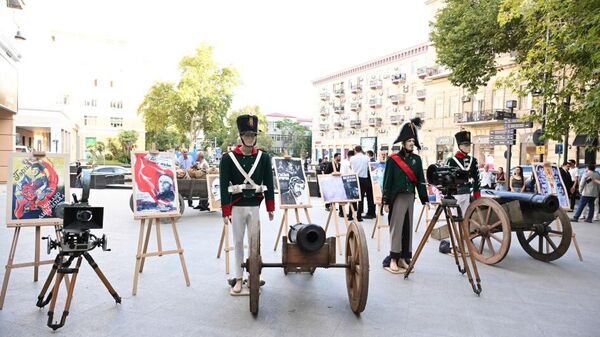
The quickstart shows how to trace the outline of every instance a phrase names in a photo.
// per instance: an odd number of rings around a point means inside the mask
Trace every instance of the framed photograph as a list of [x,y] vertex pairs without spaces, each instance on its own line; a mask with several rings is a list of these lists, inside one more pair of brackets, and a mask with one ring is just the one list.
[[34,224],[59,224],[64,221],[56,215],[57,206],[70,202],[69,191],[68,155],[58,154],[49,154],[34,157],[29,153],[9,153],[8,164],[7,195],[7,225]]
[[212,211],[214,211],[221,208],[220,184],[219,174],[208,174],[206,178],[208,195],[209,199],[209,206]]
[[180,216],[179,211],[178,192],[176,174],[175,157],[172,153],[162,152],[155,154],[151,154],[147,152],[134,152],[131,159],[133,174],[134,218],[150,217],[163,217]]
[[318,175],[319,186],[324,203],[339,202],[358,202],[360,198],[360,188],[357,174],[339,175],[328,174],[326,175]]
[[280,205],[283,206],[297,206],[299,207],[310,206],[310,193],[304,170],[303,169],[303,161],[299,158],[292,158],[288,159],[280,157],[274,157],[272,160],[276,175],[277,185],[279,189]]
[[373,195],[375,204],[382,204],[382,191],[384,174],[386,166],[386,163],[376,162],[369,162],[370,175],[372,184]]
[[535,163],[532,166],[538,193],[545,195],[553,194],[557,196],[559,201],[560,207],[564,209],[570,209],[570,202],[566,188],[560,174],[560,171],[557,165],[553,164],[548,164]]

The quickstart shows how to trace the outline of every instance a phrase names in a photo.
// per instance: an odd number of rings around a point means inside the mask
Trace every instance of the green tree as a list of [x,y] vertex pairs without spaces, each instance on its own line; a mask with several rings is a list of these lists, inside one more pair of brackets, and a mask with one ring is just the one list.
[[241,144],[236,122],[237,117],[244,114],[252,114],[257,116],[259,121],[258,129],[260,131],[257,138],[257,147],[269,151],[271,150],[273,141],[267,133],[267,124],[266,117],[260,110],[259,106],[247,106],[235,111],[233,111],[228,114],[225,126],[228,130],[226,139],[222,145],[222,149],[225,150],[227,146]]
[[514,52],[518,66],[499,83],[523,95],[533,93],[537,94],[536,103],[546,102],[545,116],[540,109],[533,110],[527,117],[533,120],[545,123],[544,138],[559,140],[572,126],[577,133],[596,136],[600,127],[600,41],[600,0],[565,1],[559,0],[446,0],[447,6],[439,12],[433,25],[431,37],[436,47],[439,62],[449,67],[452,71],[450,78],[453,84],[475,91],[478,87],[486,84],[498,71],[495,59],[499,53]]
[[186,136],[182,134],[172,128],[169,128],[162,131],[147,131],[145,139],[146,139],[146,150],[150,150],[153,143],[155,143],[157,149],[162,151],[167,149],[176,148],[182,144],[187,142]]
[[179,64],[182,79],[176,84],[165,82],[158,82],[153,85],[139,107],[138,112],[143,114],[147,131],[160,132],[171,125],[176,128],[178,132],[188,135],[190,142],[195,144],[201,130],[208,132],[219,127],[226,115],[231,103],[233,95],[233,90],[237,83],[238,77],[237,71],[231,67],[221,67],[212,59],[213,48],[204,44],[197,48],[194,54],[182,58]]
[[277,128],[281,130],[283,136],[287,139],[286,143],[286,147],[288,150],[288,154],[294,156],[299,156],[304,157],[310,149],[312,145],[312,139],[310,130],[308,130],[303,126],[297,122],[293,121],[289,119],[285,119],[277,123]]
[[119,161],[123,162],[130,163],[130,157],[131,151],[135,149],[135,145],[137,141],[138,137],[137,131],[133,130],[123,130],[118,133],[117,138],[118,141],[121,145],[121,153],[116,157]]

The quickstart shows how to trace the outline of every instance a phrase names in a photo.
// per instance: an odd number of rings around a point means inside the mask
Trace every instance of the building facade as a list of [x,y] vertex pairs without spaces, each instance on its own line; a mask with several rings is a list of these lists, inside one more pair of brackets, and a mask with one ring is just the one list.
[[290,144],[292,135],[287,134],[279,127],[279,123],[285,120],[289,120],[300,124],[306,129],[306,137],[310,136],[312,124],[312,118],[299,118],[295,116],[278,113],[271,113],[266,115],[267,123],[267,133],[273,141],[271,151],[278,154],[283,154],[284,150],[287,150],[290,156],[297,157],[301,155],[300,153],[296,153],[296,150],[285,146]]

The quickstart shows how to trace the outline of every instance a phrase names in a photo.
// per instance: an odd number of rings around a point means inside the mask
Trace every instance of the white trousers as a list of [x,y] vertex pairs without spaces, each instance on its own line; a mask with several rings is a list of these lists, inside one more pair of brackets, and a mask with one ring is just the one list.
[[253,226],[259,226],[259,206],[233,206],[232,211],[231,222],[234,241],[235,261],[235,267],[234,269],[236,278],[243,278],[243,270],[241,266],[244,261],[244,239],[246,228],[247,226],[250,233]]
[[[464,218],[467,209],[470,204],[470,194],[456,194],[458,195],[454,195],[454,196],[457,201],[457,203],[461,210],[462,216]],[[453,215],[457,215],[455,211],[453,209]]]

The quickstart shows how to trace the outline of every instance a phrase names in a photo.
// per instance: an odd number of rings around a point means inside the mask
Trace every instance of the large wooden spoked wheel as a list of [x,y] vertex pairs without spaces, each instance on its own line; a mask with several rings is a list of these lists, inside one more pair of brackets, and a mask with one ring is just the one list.
[[258,313],[259,307],[260,285],[260,275],[262,267],[262,259],[260,253],[260,225],[252,226],[250,233],[249,240],[250,251],[248,259],[248,266],[249,298],[250,312],[255,315]]
[[549,222],[533,225],[531,230],[521,230],[516,232],[520,244],[527,253],[534,258],[545,262],[549,262],[557,259],[564,255],[570,246],[572,235],[572,229],[570,220],[565,211],[559,209],[554,214],[554,220]]
[[351,222],[348,228],[346,239],[346,250],[345,261],[348,266],[346,269],[346,280],[347,290],[351,308],[356,315],[365,310],[368,295],[369,279],[369,264],[368,251],[366,241],[366,237],[362,226],[355,223]]
[[465,213],[464,217],[465,221],[464,224],[469,230],[469,236],[466,241],[470,251],[478,261],[490,265],[498,263],[507,255],[511,242],[511,232],[510,221],[508,216],[501,205],[491,198],[479,198],[470,204]]

